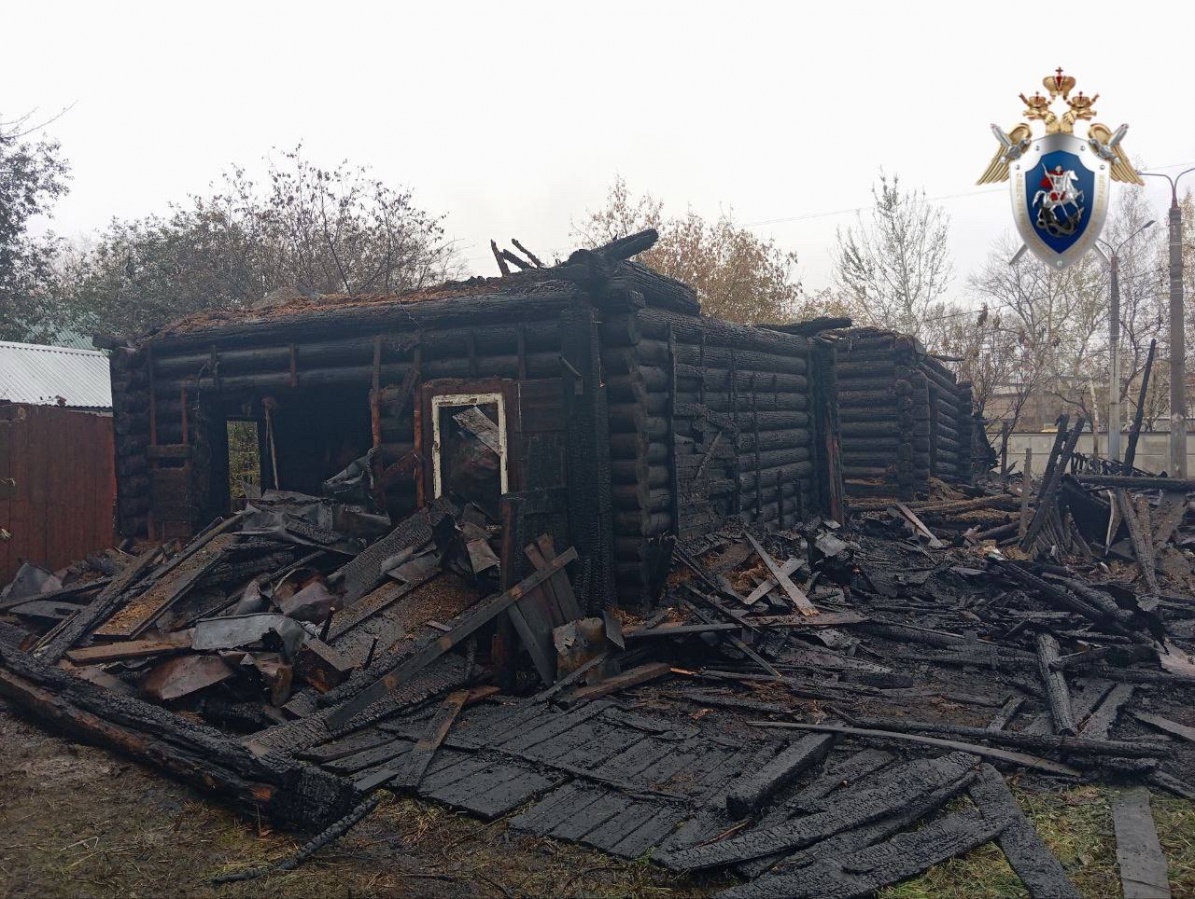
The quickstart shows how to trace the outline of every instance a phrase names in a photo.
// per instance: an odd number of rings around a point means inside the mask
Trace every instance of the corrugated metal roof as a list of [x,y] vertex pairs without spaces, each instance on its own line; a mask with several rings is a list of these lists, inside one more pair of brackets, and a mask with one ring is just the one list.
[[61,405],[85,408],[112,408],[109,367],[106,355],[99,351],[6,342],[0,341],[0,401],[45,405]]

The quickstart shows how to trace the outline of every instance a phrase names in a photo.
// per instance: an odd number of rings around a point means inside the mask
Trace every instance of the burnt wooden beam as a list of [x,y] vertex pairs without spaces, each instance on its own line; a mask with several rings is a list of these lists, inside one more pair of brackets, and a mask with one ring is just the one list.
[[950,734],[987,742],[1044,752],[1055,752],[1076,756],[1096,756],[1134,758],[1154,757],[1166,751],[1168,745],[1162,742],[1093,740],[1074,736],[1037,734],[1008,731],[991,731],[984,728],[939,722],[886,718],[857,718],[861,727],[898,732],[918,732]]
[[1160,731],[1191,743],[1195,743],[1195,728],[1180,724],[1155,714],[1133,710],[1130,714],[1139,721]]
[[545,268],[544,264],[539,258],[516,239],[511,237],[512,245],[525,255],[536,268]]
[[815,615],[818,611],[803,592],[792,582],[790,578],[752,535],[747,534],[746,538],[756,553],[764,563],[772,577],[784,591],[795,607],[802,613],[808,615]]
[[470,690],[460,690],[449,695],[442,704],[429,725],[428,730],[416,743],[406,757],[403,768],[389,785],[397,789],[413,790],[418,787],[436,751],[444,741],[457,717],[470,697]]
[[1059,663],[1060,655],[1058,640],[1051,634],[1039,633],[1037,637],[1037,653],[1040,676],[1042,680],[1056,732],[1064,736],[1073,736],[1077,730],[1069,691],[1062,667]]
[[594,684],[578,688],[560,700],[560,704],[566,708],[587,701],[600,698],[663,676],[669,673],[671,669],[667,663],[657,662],[642,665]]
[[103,578],[86,583],[73,585],[56,590],[49,591],[34,595],[0,600],[0,612],[8,609],[34,600],[45,601],[58,601],[81,596],[85,594],[101,590],[111,582],[112,578]]
[[0,645],[0,695],[41,722],[83,741],[111,749],[206,792],[215,794],[249,816],[261,815],[289,828],[319,829],[343,816],[362,798],[349,782],[314,767],[279,755],[257,756],[215,729],[197,724],[168,710],[128,696],[113,693],[27,655]]
[[801,773],[823,759],[829,751],[835,740],[834,735],[810,735],[797,741],[783,750],[761,768],[748,771],[731,784],[726,795],[726,810],[737,819],[744,818],[757,812],[765,806],[775,794],[794,783]]
[[[1023,767],[1069,777],[1080,777],[1083,773],[1075,768],[1043,758],[974,743],[930,737],[893,730],[820,724],[788,723],[761,721],[748,721],[748,725],[767,728],[796,729],[827,733],[834,733],[880,741],[908,742],[965,752],[1010,763]],[[972,728],[979,739],[993,735],[981,728]]]
[[1142,374],[1141,384],[1137,404],[1126,445],[1122,467],[1125,472],[1129,472],[1133,469],[1145,408],[1145,404],[1157,343],[1156,339],[1152,339],[1150,345]]
[[1067,435],[1064,445],[1043,487],[1034,516],[1025,535],[1020,542],[1020,547],[1027,551],[1032,547],[1045,525],[1047,517],[1056,509],[1055,499],[1066,467],[1073,455],[1086,421],[1080,416],[1071,432]]
[[1152,476],[1133,476],[1090,474],[1077,474],[1074,478],[1083,486],[1114,488],[1121,488],[1131,490],[1160,490],[1183,491],[1188,493],[1195,492],[1195,480],[1186,480],[1175,478]]

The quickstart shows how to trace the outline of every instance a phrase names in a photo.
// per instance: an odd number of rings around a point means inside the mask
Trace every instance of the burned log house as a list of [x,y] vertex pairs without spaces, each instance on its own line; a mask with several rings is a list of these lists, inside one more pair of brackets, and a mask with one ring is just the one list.
[[897,496],[905,500],[928,493],[930,477],[952,482],[971,483],[975,469],[986,470],[991,464],[986,441],[981,422],[972,416],[972,384],[957,381],[955,374],[911,336],[874,328],[851,328],[826,334],[835,342],[837,397],[841,436],[842,474],[848,496]]
[[[702,317],[692,289],[629,259],[657,239],[649,230],[594,251],[577,251],[563,264],[404,295],[297,300],[272,307],[194,317],[116,349],[111,358],[119,472],[119,526],[124,536],[184,537],[234,508],[230,479],[230,435],[249,429],[262,485],[313,494],[349,460],[372,453],[375,500],[394,522],[446,493],[476,504],[504,527],[514,548],[545,532],[580,554],[579,587],[586,608],[642,603],[668,572],[669,540],[702,534],[731,516],[781,527],[818,512],[840,516],[832,347],[821,340]],[[486,465],[459,445],[476,434],[490,451]]]

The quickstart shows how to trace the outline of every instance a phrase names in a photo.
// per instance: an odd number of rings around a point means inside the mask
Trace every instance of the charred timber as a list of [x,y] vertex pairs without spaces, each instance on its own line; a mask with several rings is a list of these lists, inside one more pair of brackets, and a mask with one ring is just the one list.
[[348,302],[323,307],[307,306],[290,315],[262,315],[242,317],[233,322],[191,326],[188,330],[169,332],[154,337],[146,343],[157,353],[175,349],[217,346],[221,349],[259,344],[263,333],[269,333],[272,340],[287,344],[319,339],[333,331],[346,337],[382,333],[401,333],[434,328],[508,326],[514,321],[542,321],[556,316],[579,296],[571,285],[561,285],[561,290],[530,293],[512,293],[507,289],[484,295],[462,296],[408,303]]

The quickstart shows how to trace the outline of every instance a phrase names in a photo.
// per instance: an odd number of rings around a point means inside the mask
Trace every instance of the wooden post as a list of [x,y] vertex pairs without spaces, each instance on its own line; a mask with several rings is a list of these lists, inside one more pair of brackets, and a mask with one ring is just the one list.
[[374,350],[372,372],[372,385],[370,395],[370,405],[372,445],[375,449],[382,445],[382,434],[380,400],[381,393],[380,374],[382,355],[382,338],[379,334],[374,340]]
[[1018,535],[1023,538],[1027,530],[1029,521],[1029,502],[1031,490],[1032,446],[1026,448],[1023,479]]

